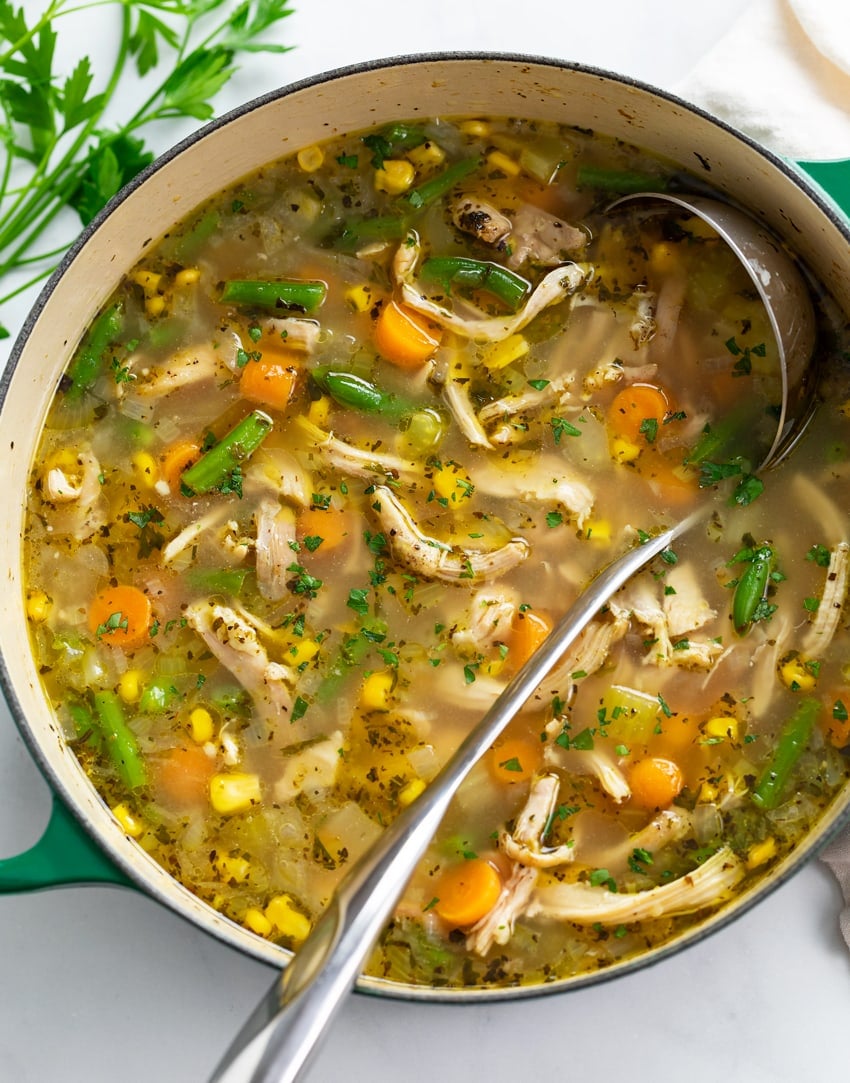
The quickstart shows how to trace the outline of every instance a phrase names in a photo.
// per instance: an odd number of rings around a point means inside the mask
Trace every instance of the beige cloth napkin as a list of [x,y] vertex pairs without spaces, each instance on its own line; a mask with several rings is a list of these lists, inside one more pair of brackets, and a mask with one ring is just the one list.
[[[850,3],[846,0],[753,0],[730,30],[674,90],[683,97],[703,107],[781,155],[802,160],[832,160],[850,157]],[[850,946],[850,830],[843,831],[820,854],[821,859],[834,873],[847,904],[839,918],[842,935]]]
[[850,157],[850,4],[845,0],[752,0],[727,34],[704,56],[691,73],[673,89],[683,97],[708,110],[781,155],[804,160],[824,160]]

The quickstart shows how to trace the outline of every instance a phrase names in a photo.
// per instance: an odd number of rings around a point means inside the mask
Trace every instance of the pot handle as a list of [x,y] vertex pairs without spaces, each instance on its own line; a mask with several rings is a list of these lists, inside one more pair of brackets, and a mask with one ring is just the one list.
[[0,859],[0,894],[27,891],[43,888],[86,883],[110,883],[125,886],[134,886],[130,880],[110,861],[57,797],[53,795],[50,819],[42,836],[29,850],[10,858]]
[[826,161],[796,161],[797,166],[801,169],[822,188],[848,217],[850,217],[850,159]]

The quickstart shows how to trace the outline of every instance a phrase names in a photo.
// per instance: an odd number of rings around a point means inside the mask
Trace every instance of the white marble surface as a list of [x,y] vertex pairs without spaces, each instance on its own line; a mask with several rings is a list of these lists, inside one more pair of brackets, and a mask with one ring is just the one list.
[[[836,929],[840,900],[836,885],[822,867],[813,863],[747,915],[695,948],[634,975],[577,992],[513,1003],[461,1007],[407,1004],[352,995],[308,1075],[310,1083],[368,1080],[372,1083],[458,1083],[479,1075],[490,1083],[559,1079],[627,1079],[635,1083],[687,1079],[692,1083],[777,1083],[847,1079],[846,1022],[850,1008],[850,959]],[[136,892],[112,888],[72,888],[0,898],[0,963],[4,988],[0,1002],[0,1080],[4,1083],[150,1083],[201,1083],[273,977],[272,970],[225,947]],[[227,105],[327,68],[378,57],[436,49],[490,49],[552,55],[621,72],[664,87],[673,87],[734,21],[741,0],[716,0],[708,6],[671,0],[607,0],[606,4],[579,5],[569,0],[471,0],[404,6],[382,0],[295,0],[296,12],[283,27],[282,37],[298,49],[243,74],[229,92]],[[35,841],[47,817],[50,797],[4,709],[0,715],[0,856],[11,855]],[[4,318],[23,317],[31,295]],[[44,0],[23,0],[26,9],[42,9]],[[103,48],[109,28],[98,35]]]

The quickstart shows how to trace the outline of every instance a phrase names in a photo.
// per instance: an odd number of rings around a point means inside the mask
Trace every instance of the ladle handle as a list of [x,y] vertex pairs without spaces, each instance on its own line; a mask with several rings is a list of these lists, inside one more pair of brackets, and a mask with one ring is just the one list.
[[341,882],[329,906],[279,980],[270,989],[223,1058],[209,1083],[295,1083],[346,995],[356,981],[373,946],[436,831],[461,782],[605,602],[639,570],[708,512],[703,506],[679,523],[623,555],[602,571],[565,614],[541,646],[513,678],[423,794],[395,820]]

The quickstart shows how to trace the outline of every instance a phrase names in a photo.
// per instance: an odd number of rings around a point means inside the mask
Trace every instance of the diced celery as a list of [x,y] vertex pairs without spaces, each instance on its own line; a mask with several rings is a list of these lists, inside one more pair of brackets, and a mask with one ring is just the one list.
[[611,685],[601,698],[601,708],[605,711],[600,723],[611,737],[629,746],[637,744],[646,744],[656,730],[660,708],[658,697],[649,693],[621,685]]

